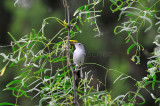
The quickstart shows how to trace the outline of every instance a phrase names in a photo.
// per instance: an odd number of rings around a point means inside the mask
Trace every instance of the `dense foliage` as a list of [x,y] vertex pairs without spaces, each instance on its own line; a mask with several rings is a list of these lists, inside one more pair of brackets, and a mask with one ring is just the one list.
[[[83,31],[78,27],[81,25],[85,25],[86,22],[91,23],[89,24],[95,27],[93,29],[96,33],[96,35],[92,37],[100,37],[102,34],[99,27],[97,23],[97,17],[100,17],[102,10],[97,10],[95,6],[105,6],[105,0],[88,0],[88,4],[82,6],[77,9],[74,14],[71,14],[75,17],[70,20],[70,24],[66,23],[67,19],[60,19],[57,17],[49,17],[44,19],[42,25],[41,29],[38,31],[34,30],[29,34],[24,36],[17,41],[12,34],[8,33],[13,41],[11,42],[12,52],[8,54],[0,53],[1,56],[3,56],[3,62],[7,62],[0,74],[2,78],[8,66],[9,67],[21,67],[21,74],[14,78],[14,80],[7,84],[5,90],[11,90],[13,95],[16,99],[16,103],[9,103],[5,102],[0,104],[1,105],[18,105],[18,99],[23,96],[33,99],[40,96],[39,105],[73,105],[73,93],[74,95],[72,79],[74,80],[69,66],[67,60],[66,51],[66,47],[68,43],[68,27],[70,27],[70,38],[73,39],[79,33]],[[105,77],[109,71],[113,71],[120,75],[115,79],[114,84],[119,80],[125,80],[130,79],[134,81],[138,91],[128,91],[126,94],[117,96],[116,98],[112,98],[111,93],[107,91],[107,88],[103,91],[99,91],[99,84],[97,84],[97,89],[90,85],[91,81],[93,80],[94,76],[89,77],[90,71],[84,73],[84,78],[79,82],[76,95],[77,95],[79,99],[78,101],[82,101],[82,104],[87,106],[92,105],[108,105],[106,106],[114,105],[125,106],[140,105],[145,104],[145,99],[142,94],[139,94],[140,90],[146,90],[152,97],[156,103],[160,101],[160,99],[147,89],[147,86],[152,86],[153,91],[155,88],[155,84],[159,82],[157,74],[159,73],[159,64],[160,59],[159,55],[160,51],[159,46],[160,46],[159,41],[160,35],[156,35],[154,43],[158,46],[155,49],[154,55],[149,58],[147,63],[148,67],[148,75],[143,77],[141,81],[139,81],[132,77],[124,73],[107,68],[99,64],[95,63],[86,63],[86,65],[89,64],[95,65],[100,67],[107,72],[103,77]],[[116,26],[114,31],[115,35],[122,33],[126,36],[126,41],[127,45],[130,45],[127,50],[127,54],[130,54],[130,52],[135,50],[135,54],[130,58],[136,64],[140,64],[140,57],[141,52],[145,49],[142,44],[139,43],[139,31],[143,28],[145,33],[150,31],[154,25],[159,25],[159,12],[158,8],[159,0],[155,1],[151,0],[146,1],[134,0],[128,0],[124,1],[120,0],[110,0],[110,10],[114,13],[120,11],[119,17],[120,25]],[[45,30],[47,30],[46,26],[47,26],[50,20],[56,20],[62,27],[51,39],[45,38]],[[121,18],[126,17],[125,21],[121,23]],[[72,54],[74,48],[70,48],[69,52]],[[36,94],[32,97],[29,95],[34,92]],[[141,102],[137,102],[137,98],[140,99]],[[160,33],[158,27],[157,33]],[[157,23],[153,21],[158,20]],[[15,6],[18,1],[15,2]],[[106,83],[104,85],[106,88]]]

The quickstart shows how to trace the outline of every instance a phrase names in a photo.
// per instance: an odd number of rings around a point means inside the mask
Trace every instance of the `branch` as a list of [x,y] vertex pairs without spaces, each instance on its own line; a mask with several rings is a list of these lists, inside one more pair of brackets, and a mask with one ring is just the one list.
[[[70,33],[70,14],[69,7],[67,1],[68,0],[63,0],[64,5],[65,9],[65,12],[67,12],[68,28],[67,26],[68,30],[67,43],[66,49],[67,61],[70,68],[72,72],[73,80],[73,88],[74,92],[73,105],[74,106],[78,105],[77,97],[76,92],[76,87],[75,82],[76,78],[75,80],[76,76],[76,74],[74,70],[73,69],[72,64],[70,58],[69,47]],[[66,13],[65,14],[66,16]]]

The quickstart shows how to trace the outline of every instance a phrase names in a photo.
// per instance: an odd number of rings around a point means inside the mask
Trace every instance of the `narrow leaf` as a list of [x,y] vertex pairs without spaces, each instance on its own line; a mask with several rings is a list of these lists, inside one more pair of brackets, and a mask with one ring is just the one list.
[[33,46],[34,42],[33,40],[29,45],[28,47],[29,49]]
[[6,69],[6,65],[1,71],[0,75],[1,77],[4,73]]
[[8,33],[13,40],[17,45],[18,46],[21,48],[20,44],[18,43],[11,33],[8,32]]
[[123,74],[120,75],[120,76],[116,78],[116,79],[113,83],[113,84],[119,79],[121,79],[119,78],[123,76]]
[[34,33],[34,37],[36,37],[36,30],[34,29],[32,29]]
[[12,81],[5,86],[8,87],[12,85],[13,84],[18,83],[22,83],[22,81],[20,80],[16,80]]
[[132,44],[127,50],[127,54],[129,54],[130,50],[135,46],[138,44]]
[[153,91],[155,86],[156,80],[156,73],[153,78],[152,87]]
[[0,103],[0,106],[8,105],[6,106],[11,105],[15,106],[15,104],[4,102],[5,103]]
[[84,9],[85,6],[82,6],[78,8],[75,12],[73,16],[74,16],[78,13],[83,9]]
[[43,72],[47,69],[41,69],[35,72],[33,73],[36,74],[42,72]]

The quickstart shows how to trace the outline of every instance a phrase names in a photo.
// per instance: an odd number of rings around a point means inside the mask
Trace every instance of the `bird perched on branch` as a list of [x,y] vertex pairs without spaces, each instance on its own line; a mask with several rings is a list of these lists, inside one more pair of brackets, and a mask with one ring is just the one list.
[[78,68],[82,65],[83,65],[85,58],[86,54],[85,49],[83,45],[83,44],[75,42],[74,41],[75,49],[73,53],[73,61],[76,66],[75,71],[77,71],[77,74],[78,78],[84,77],[81,75],[83,75],[82,72],[82,68],[79,70]]

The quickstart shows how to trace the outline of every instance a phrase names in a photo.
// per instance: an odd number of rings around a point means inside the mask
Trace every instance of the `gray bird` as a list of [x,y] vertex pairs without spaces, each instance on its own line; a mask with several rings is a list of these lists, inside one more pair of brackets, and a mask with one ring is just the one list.
[[[79,74],[79,72],[78,68],[82,65],[83,65],[85,58],[86,54],[85,49],[83,45],[84,44],[78,43],[74,43],[75,47],[75,49],[73,55],[73,61],[76,66],[76,70],[78,70],[77,74]],[[80,75],[77,76],[80,77],[80,78],[84,76],[81,75],[83,75],[82,72],[82,68],[80,71]]]

